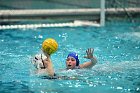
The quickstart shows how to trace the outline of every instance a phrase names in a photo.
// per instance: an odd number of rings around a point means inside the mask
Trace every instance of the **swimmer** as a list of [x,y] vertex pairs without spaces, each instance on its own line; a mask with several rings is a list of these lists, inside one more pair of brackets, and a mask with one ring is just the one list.
[[[97,62],[97,60],[95,56],[93,56],[93,53],[94,49],[90,48],[86,50],[86,54],[88,54],[84,57],[91,60],[88,62],[86,62],[82,64],[80,64],[80,62],[78,58],[78,55],[74,52],[69,53],[66,60],[66,69],[77,69],[88,68],[92,68]],[[35,62],[38,63],[37,60],[42,60],[41,61],[40,64],[42,65],[37,66],[36,64],[36,68],[41,69],[45,69],[49,76],[53,77],[57,75],[55,74],[53,66],[51,59],[50,55],[51,57],[51,55],[46,54],[48,53],[43,52],[46,57],[44,60],[41,53],[41,57],[38,58],[36,55],[34,59],[37,61],[34,61],[35,64]]]
[[88,68],[92,68],[97,62],[97,60],[95,56],[93,56],[93,53],[94,49],[90,48],[86,50],[86,52],[87,56],[84,57],[91,60],[88,62],[86,62],[82,64],[80,64],[78,57],[78,55],[74,52],[69,53],[66,60],[66,65],[67,69],[77,69]]
[[37,73],[41,74],[42,72],[44,74],[45,73],[49,74],[47,75],[51,77],[55,76],[53,65],[51,59],[51,55],[47,54],[48,53],[43,52],[44,54],[35,55],[35,56],[32,61],[33,65],[37,68]]

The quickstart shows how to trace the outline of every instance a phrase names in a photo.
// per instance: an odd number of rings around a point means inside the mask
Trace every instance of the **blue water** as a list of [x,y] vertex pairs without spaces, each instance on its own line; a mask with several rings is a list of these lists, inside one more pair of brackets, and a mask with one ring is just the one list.
[[[28,29],[24,29],[2,30],[0,32],[0,61],[1,59],[0,66],[1,70],[0,71],[0,93],[140,93],[140,33],[140,24],[133,24],[125,22],[121,23],[108,23],[106,27],[102,28],[90,27],[78,27],[72,28],[68,27],[60,28],[46,28]],[[59,45],[58,51],[51,56],[54,66],[55,70],[58,75],[64,75],[68,77],[76,77],[73,79],[65,78],[60,80],[54,79],[56,80],[42,79],[41,76],[34,73],[35,69],[31,62],[31,57],[40,52],[41,44],[45,38],[49,37],[56,39]],[[89,60],[82,58],[85,54],[85,50],[90,47],[94,48],[94,54],[97,58],[98,62],[92,69],[76,70],[65,71],[65,70],[61,71],[58,69],[65,69],[65,59],[67,55],[70,51],[76,51],[79,55],[80,62],[82,63]]]

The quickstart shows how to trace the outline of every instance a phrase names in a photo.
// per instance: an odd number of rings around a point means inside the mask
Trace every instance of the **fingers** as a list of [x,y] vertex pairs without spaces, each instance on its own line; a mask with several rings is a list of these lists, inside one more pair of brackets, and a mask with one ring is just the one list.
[[91,54],[89,53],[93,54],[94,49],[92,48],[88,48],[86,51],[87,54]]
[[93,54],[94,49],[92,48],[90,48],[90,53]]

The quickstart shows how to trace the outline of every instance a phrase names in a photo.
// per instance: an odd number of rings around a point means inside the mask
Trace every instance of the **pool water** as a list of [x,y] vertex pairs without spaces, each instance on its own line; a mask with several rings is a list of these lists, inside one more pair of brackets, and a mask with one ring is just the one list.
[[[2,30],[0,32],[0,61],[1,59],[0,66],[1,70],[0,71],[0,92],[3,93],[63,93],[140,93],[140,33],[140,24],[133,24],[126,22],[121,23],[117,22],[115,23],[107,23],[107,26],[103,28],[89,27],[78,27],[48,28],[24,29]],[[66,76],[66,78],[60,79],[46,79],[41,77],[41,76],[34,73],[35,69],[31,62],[31,58],[36,54],[40,53],[41,44],[45,39],[50,37],[56,39],[59,45],[58,51],[51,56],[54,66],[57,75],[61,75]],[[74,70],[59,70],[61,69],[65,69],[65,61],[67,54],[71,51],[76,51],[79,55],[80,62],[83,63],[88,60],[82,57],[86,54],[86,48],[94,48],[94,54],[97,58],[98,62],[92,69]],[[71,77],[72,79],[68,78]]]

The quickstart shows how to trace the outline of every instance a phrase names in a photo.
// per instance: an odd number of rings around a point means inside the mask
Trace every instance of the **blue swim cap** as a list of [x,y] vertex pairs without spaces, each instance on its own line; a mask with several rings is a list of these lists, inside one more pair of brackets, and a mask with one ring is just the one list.
[[79,63],[78,54],[74,52],[72,52],[68,54],[67,58],[70,57],[72,57],[76,59],[76,66],[79,66]]

